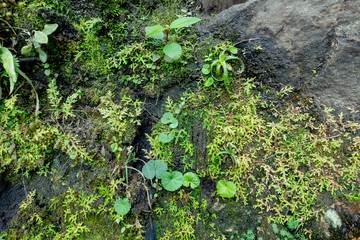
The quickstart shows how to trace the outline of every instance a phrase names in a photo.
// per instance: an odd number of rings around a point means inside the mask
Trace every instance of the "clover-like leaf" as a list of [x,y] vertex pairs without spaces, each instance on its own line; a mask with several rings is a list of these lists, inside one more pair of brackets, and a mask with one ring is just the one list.
[[217,183],[217,192],[221,197],[226,198],[231,198],[235,196],[236,192],[236,186],[233,182],[229,181],[221,180]]
[[38,42],[39,43],[43,44],[47,44],[48,42],[48,36],[46,34],[41,31],[35,31],[34,36],[34,40]]
[[166,29],[160,25],[154,25],[156,26],[146,27],[145,29],[146,33],[146,37],[153,37],[153,39],[155,35],[155,39],[156,38],[160,36],[155,34],[158,34],[164,31]]
[[168,134],[164,133],[160,133],[159,138],[160,141],[164,143],[168,143],[172,141],[173,140],[175,136],[175,132],[171,132]]
[[182,49],[180,45],[176,43],[169,43],[171,44],[167,44],[163,49],[163,51],[165,54],[167,56],[174,60],[175,60],[179,59],[182,53]]
[[180,28],[187,27],[200,21],[201,21],[201,19],[194,17],[183,17],[178,19],[177,19],[173,21],[170,25],[170,28]]
[[206,75],[210,73],[210,65],[208,64],[204,64],[202,68],[202,72],[205,76]]
[[59,24],[45,24],[44,29],[42,31],[44,34],[49,35],[51,34],[57,29],[58,25]]
[[165,113],[164,113],[161,119],[161,123],[166,124],[171,123],[174,118],[173,114],[171,112],[167,112]]
[[212,84],[213,86],[214,80],[212,77],[210,77],[207,79],[206,80],[204,84],[205,87],[210,87]]
[[160,160],[150,160],[143,166],[142,171],[142,172],[146,178],[151,179],[152,179],[156,176],[157,179],[161,179],[163,174],[167,171],[168,166],[167,165],[164,161]]
[[162,176],[162,184],[165,189],[169,191],[174,191],[178,189],[183,185],[184,179],[183,174],[177,171],[172,171],[174,172],[165,172]]
[[176,128],[178,125],[178,120],[174,117],[172,113],[168,112],[167,112],[162,116],[161,121],[164,124],[168,124],[170,123],[169,127],[172,128]]
[[200,180],[198,176],[198,175],[192,172],[186,172],[188,173],[184,174],[184,181],[183,185],[186,187],[190,187],[189,186],[193,189],[200,185]]
[[127,198],[121,199],[121,198],[117,200],[116,201],[114,205],[115,210],[118,215],[123,216],[125,215],[130,211],[131,207],[131,203],[127,201]]

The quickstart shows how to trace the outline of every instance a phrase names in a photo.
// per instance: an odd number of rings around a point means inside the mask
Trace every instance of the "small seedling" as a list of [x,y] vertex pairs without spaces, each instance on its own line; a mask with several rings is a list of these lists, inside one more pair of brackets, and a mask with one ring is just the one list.
[[193,17],[183,17],[173,21],[171,24],[164,27],[160,25],[157,25],[145,28],[146,33],[146,37],[150,37],[157,40],[161,40],[165,41],[163,49],[163,56],[157,55],[153,56],[153,62],[157,62],[160,63],[162,59],[170,63],[174,61],[179,59],[182,53],[182,47],[177,43],[173,42],[169,43],[169,34],[172,29],[178,29],[190,26],[200,21],[201,19]]
[[48,42],[48,35],[52,34],[57,28],[59,24],[46,24],[43,30],[41,31],[33,31],[32,35],[30,32],[26,31],[30,38],[27,40],[28,44],[21,49],[21,53],[25,55],[30,53],[33,48],[38,52],[40,60],[44,63],[47,61],[47,55],[41,48],[41,44],[47,44]]
[[[214,80],[223,81],[227,90],[229,91],[229,86],[231,82],[231,78],[229,75],[229,71],[233,71],[232,67],[228,61],[231,60],[238,60],[240,63],[241,67],[239,71],[238,71],[240,75],[244,71],[245,67],[245,66],[243,62],[240,58],[230,55],[229,55],[225,52],[229,52],[232,54],[237,54],[238,52],[237,48],[233,47],[234,46],[229,46],[220,52],[220,53],[217,60],[216,58],[211,64],[205,64],[202,69],[202,74],[207,75],[211,74],[211,76],[207,78],[204,84],[205,87],[209,87],[213,85],[214,84]],[[206,61],[207,61],[211,59],[206,59]]]

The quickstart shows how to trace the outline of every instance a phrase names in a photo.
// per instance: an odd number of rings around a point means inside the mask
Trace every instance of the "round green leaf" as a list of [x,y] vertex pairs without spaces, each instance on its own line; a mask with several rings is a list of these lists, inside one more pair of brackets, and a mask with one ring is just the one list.
[[156,176],[157,179],[161,179],[163,174],[167,171],[167,165],[164,161],[160,160],[150,160],[143,166],[142,171],[142,172],[146,178],[151,179],[152,179]]
[[182,173],[178,172],[179,171],[175,171],[173,172],[165,172],[162,176],[162,184],[165,189],[169,191],[174,191],[180,188],[182,185],[184,181],[184,177],[183,177]]
[[47,35],[49,35],[55,31],[57,29],[58,25],[59,24],[45,24],[44,28],[42,32]]
[[202,72],[205,76],[206,75],[210,73],[210,65],[209,64],[205,64],[202,68]]
[[35,41],[37,41],[39,43],[43,44],[47,44],[48,42],[48,38],[46,34],[41,31],[35,31],[34,36]]
[[44,72],[46,76],[49,76],[51,72],[49,69],[46,69]]
[[220,180],[217,184],[217,191],[220,196],[224,198],[231,198],[235,196],[236,192],[236,185],[232,182],[228,181],[228,182],[224,180]]
[[200,181],[200,180],[197,174],[191,172],[187,172],[189,173],[184,174],[184,181],[183,185],[186,187],[190,187],[189,186],[193,189],[197,187],[198,185],[199,187]]
[[174,117],[172,113],[171,112],[168,112],[164,113],[161,119],[161,123],[166,124],[171,123],[173,121]]
[[166,55],[174,60],[175,60],[179,59],[182,53],[182,49],[180,45],[176,43],[169,43],[171,44],[167,44],[164,48],[163,51]]
[[175,135],[175,133],[173,132],[168,133],[170,134],[160,133],[159,138],[160,142],[167,143],[168,143],[174,139]]
[[210,77],[205,81],[204,85],[205,87],[209,87],[214,83],[214,79],[211,77]]
[[183,17],[178,19],[177,19],[173,21],[170,25],[170,28],[180,28],[187,27],[200,21],[201,21],[201,19],[194,17]]
[[131,203],[127,201],[127,200],[125,197],[124,199],[120,199],[116,200],[115,204],[114,205],[115,210],[118,215],[123,216],[125,215],[130,211],[131,207]]

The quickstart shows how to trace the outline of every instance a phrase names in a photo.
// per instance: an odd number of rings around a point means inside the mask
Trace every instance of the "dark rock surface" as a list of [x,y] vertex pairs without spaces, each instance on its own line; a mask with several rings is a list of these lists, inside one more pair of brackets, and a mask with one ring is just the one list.
[[1,179],[0,184],[0,232],[4,231],[8,228],[11,221],[15,215],[16,215],[20,205],[21,201],[25,199],[25,195],[23,186],[19,185],[12,185],[8,182],[2,181]]
[[[302,1],[282,0],[250,0],[243,4],[235,5],[212,18],[199,24],[198,28],[203,38],[210,36],[224,40],[230,40],[238,43],[238,47],[246,50],[245,61],[248,67],[248,74],[255,74],[258,80],[276,86],[291,85],[308,97],[312,97],[316,106],[323,104],[336,110],[336,114],[344,111],[351,120],[360,120],[360,114],[352,110],[359,110],[360,101],[360,1],[328,0],[306,0]],[[257,46],[261,46],[264,50],[260,54],[253,49]]]
[[197,5],[201,6],[201,11],[206,14],[210,15],[211,14],[218,13],[234,5],[243,3],[247,1],[248,0],[197,0],[196,3]]

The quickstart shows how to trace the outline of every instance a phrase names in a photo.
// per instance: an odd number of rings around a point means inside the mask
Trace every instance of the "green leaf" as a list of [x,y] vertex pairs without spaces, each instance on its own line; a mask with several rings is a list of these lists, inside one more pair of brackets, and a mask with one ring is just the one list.
[[174,129],[175,128],[178,126],[178,120],[175,118],[174,118],[169,126],[169,127]]
[[22,47],[21,52],[23,55],[29,54],[31,52],[32,48],[32,43],[28,43],[26,46]]
[[115,211],[116,211],[118,215],[123,216],[127,214],[130,210],[131,208],[131,203],[127,201],[127,198],[123,198],[125,199],[120,199],[116,200],[115,204],[114,205]]
[[161,119],[161,123],[166,124],[171,123],[173,121],[174,117],[172,113],[171,112],[168,112],[164,113]]
[[182,53],[182,49],[180,45],[176,43],[169,43],[171,44],[167,44],[164,48],[163,51],[166,55],[174,60],[175,60],[179,59]]
[[172,128],[176,128],[178,125],[178,120],[175,118],[174,117],[172,113],[168,112],[166,112],[161,119],[161,122],[164,124],[168,124],[170,123],[169,127]]
[[180,28],[187,27],[200,21],[201,21],[201,19],[194,17],[184,17],[175,20],[170,24],[170,28]]
[[159,138],[160,142],[164,143],[168,143],[172,141],[173,140],[175,136],[175,132],[170,132],[169,134],[161,133],[160,132]]
[[183,177],[182,173],[178,172],[179,171],[175,171],[173,172],[165,172],[162,176],[162,184],[165,189],[169,191],[174,191],[180,188],[182,185],[184,181],[184,177]]
[[35,31],[34,36],[34,40],[38,42],[39,43],[43,44],[47,44],[48,42],[48,38],[46,34],[41,31]]
[[37,48],[36,50],[39,54],[40,61],[41,60],[44,64],[47,60],[47,55],[41,48]]
[[13,90],[16,82],[17,80],[17,75],[15,69],[15,61],[13,56],[10,51],[6,48],[5,47],[1,47],[1,61],[3,64],[3,66],[10,79],[10,92],[11,94]]
[[49,76],[51,73],[52,72],[48,69],[47,68],[44,72],[46,76]]
[[238,53],[238,49],[235,47],[232,46],[228,48],[231,53],[233,54],[237,54]]
[[160,25],[154,25],[156,26],[146,27],[145,29],[146,33],[146,37],[151,37],[164,31],[166,29]]
[[50,35],[51,34],[57,29],[58,25],[59,24],[45,24],[44,28],[42,32],[47,35]]
[[228,181],[228,182],[224,180],[220,180],[217,185],[217,191],[220,196],[224,198],[231,198],[235,196],[236,192],[236,185],[232,182]]
[[184,181],[183,185],[186,187],[190,187],[189,186],[193,189],[197,187],[198,185],[199,187],[200,181],[200,180],[197,174],[190,172],[186,172],[188,173],[184,174]]
[[205,76],[206,75],[210,73],[210,65],[209,64],[205,64],[202,68],[202,72]]
[[205,81],[204,86],[206,87],[210,87],[212,84],[213,86],[214,80],[212,77],[210,77]]
[[153,59],[153,63],[154,62],[158,61],[161,57],[160,55],[154,55],[152,61]]
[[165,54],[164,60],[169,63],[173,63],[174,61],[175,60],[171,58],[166,55]]
[[[155,34],[150,34],[152,35],[148,36],[148,31],[152,30],[151,29],[151,27],[145,27],[146,36],[149,37],[153,38],[154,39],[161,40],[163,39],[165,35],[163,31],[164,29],[159,32]],[[160,26],[161,28],[158,28],[159,31],[162,27]],[[160,25],[158,25],[156,25],[158,26]]]
[[156,176],[157,179],[161,179],[163,174],[167,171],[168,166],[167,165],[164,161],[160,160],[150,160],[143,166],[142,171],[142,172],[146,178],[151,179],[152,179]]

